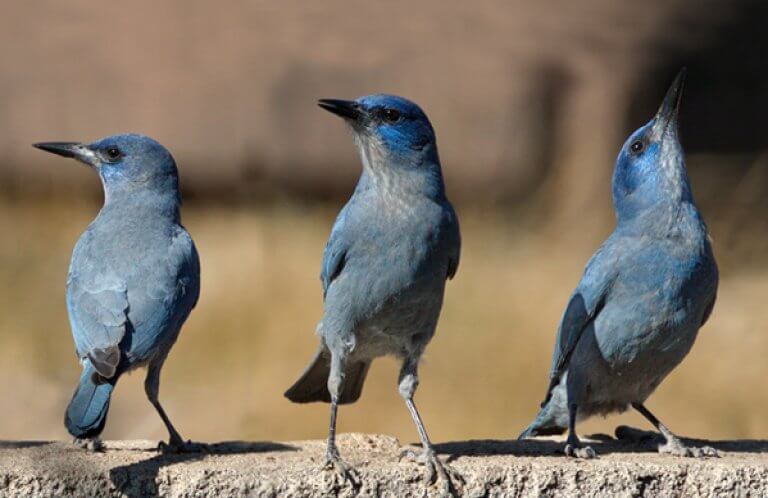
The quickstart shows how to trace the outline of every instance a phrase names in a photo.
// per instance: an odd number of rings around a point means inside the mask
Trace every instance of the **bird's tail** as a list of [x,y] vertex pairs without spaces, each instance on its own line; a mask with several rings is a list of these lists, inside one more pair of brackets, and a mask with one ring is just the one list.
[[539,412],[536,418],[518,437],[520,440],[538,436],[559,435],[565,432],[568,426],[568,418],[567,397],[565,381],[561,379],[561,382],[549,391],[547,400],[543,403]]
[[98,374],[89,361],[86,361],[79,383],[67,408],[65,418],[65,425],[72,436],[79,438],[97,437],[102,431],[105,424],[111,396],[117,378],[105,379]]
[[[330,394],[327,387],[330,370],[331,353],[322,343],[313,360],[299,379],[284,394],[286,398],[297,403],[322,402],[330,402]],[[345,370],[343,388],[339,398],[339,404],[353,403],[359,399],[370,365],[370,361],[349,362]]]

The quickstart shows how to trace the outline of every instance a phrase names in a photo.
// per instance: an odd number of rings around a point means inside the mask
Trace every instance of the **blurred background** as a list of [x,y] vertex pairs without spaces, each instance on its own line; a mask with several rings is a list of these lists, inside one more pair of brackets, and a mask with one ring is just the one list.
[[[448,189],[461,219],[464,245],[458,276],[449,283],[441,323],[425,358],[417,400],[434,441],[514,437],[532,419],[543,396],[556,326],[586,261],[614,226],[609,186],[614,157],[629,132],[650,120],[675,73],[684,65],[690,69],[681,114],[681,133],[696,198],[710,228],[722,274],[718,303],[691,354],[650,399],[649,408],[680,434],[714,438],[760,438],[768,436],[768,362],[768,172],[767,3],[758,1],[654,0],[640,3],[609,0],[360,2],[143,1],[129,2],[5,2],[0,19],[0,395],[0,439],[66,439],[62,414],[80,374],[66,316],[64,285],[72,246],[101,206],[101,190],[96,174],[79,165],[32,149],[30,143],[47,140],[89,141],[128,130],[150,135],[168,147],[178,160],[185,199],[184,223],[196,240],[202,260],[202,295],[164,369],[161,400],[184,437],[200,440],[284,440],[326,437],[327,405],[291,405],[281,394],[302,371],[316,348],[315,325],[322,312],[319,263],[333,219],[351,192],[361,166],[344,124],[315,107],[317,97],[349,98],[380,92],[401,94],[421,104],[436,128]],[[411,442],[418,438],[396,388],[398,366],[391,358],[376,361],[360,402],[340,410],[340,431],[388,433]],[[165,438],[164,427],[143,394],[143,370],[120,380],[104,436],[108,438]],[[633,414],[585,423],[580,430],[610,432],[619,422],[649,427]]]

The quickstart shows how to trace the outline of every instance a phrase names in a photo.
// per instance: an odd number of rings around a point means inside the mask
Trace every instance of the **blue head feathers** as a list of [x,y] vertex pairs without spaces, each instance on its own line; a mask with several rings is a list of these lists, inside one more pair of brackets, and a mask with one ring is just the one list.
[[390,159],[406,159],[434,153],[435,145],[435,135],[430,121],[418,105],[402,97],[383,94],[377,94],[359,98],[354,101],[348,101],[332,99],[323,99],[319,101],[320,107],[344,118],[351,125],[359,140],[377,145],[381,152],[391,156]]
[[623,146],[618,156],[614,172],[612,190],[614,204],[619,222],[636,218],[639,215],[682,202],[692,202],[691,191],[685,165],[683,152],[678,137],[678,111],[682,94],[685,71],[683,68],[678,74],[668,91],[658,111],[652,120],[632,134]]
[[34,144],[38,148],[59,155],[73,158],[90,166],[98,171],[107,193],[138,188],[146,190],[159,190],[174,193],[178,190],[177,168],[174,159],[165,147],[149,137],[136,134],[123,134],[108,137],[89,144],[73,142],[49,142]]

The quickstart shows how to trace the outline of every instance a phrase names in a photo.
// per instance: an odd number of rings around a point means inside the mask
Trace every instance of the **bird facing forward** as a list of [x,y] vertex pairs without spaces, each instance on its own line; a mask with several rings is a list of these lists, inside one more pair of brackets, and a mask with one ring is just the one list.
[[[569,432],[565,451],[568,455],[588,458],[596,456],[592,449],[581,445],[576,433],[576,421],[593,415],[621,412],[633,407],[661,432],[666,441],[658,451],[683,456],[706,456],[715,454],[714,449],[687,447],[645,407],[644,403],[665,377],[684,359],[713,309],[718,283],[718,271],[704,221],[694,201],[679,140],[677,119],[685,72],[681,71],[668,91],[655,117],[629,137],[619,153],[613,176],[612,192],[617,221],[615,230],[588,262],[581,281],[570,299],[560,325],[552,362],[549,387],[536,420],[521,434],[520,438]],[[630,436],[634,430],[621,427],[616,431],[619,438]]]
[[446,196],[433,128],[425,114],[416,104],[400,97],[388,95],[371,95],[353,101],[319,100],[320,107],[341,117],[350,125],[363,165],[362,173],[352,196],[337,217],[324,252],[321,274],[325,310],[317,330],[320,340],[318,351],[303,375],[285,394],[290,400],[300,403],[322,401],[331,403],[331,420],[326,454],[327,464],[347,474],[349,469],[340,458],[335,439],[337,405],[354,402],[359,398],[371,362],[379,356],[394,355],[402,360],[398,387],[416,426],[423,446],[423,460],[427,467],[427,480],[432,483],[437,476],[450,483],[449,469],[437,458],[413,400],[418,383],[418,364],[424,350],[434,334],[441,308],[446,280],[453,277],[459,264],[460,240],[458,219]]

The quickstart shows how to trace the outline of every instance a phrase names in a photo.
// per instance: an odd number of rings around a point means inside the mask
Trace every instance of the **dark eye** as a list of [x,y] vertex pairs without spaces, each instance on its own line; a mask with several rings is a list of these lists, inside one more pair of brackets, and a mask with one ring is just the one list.
[[116,147],[111,147],[106,150],[106,154],[107,158],[113,161],[119,159],[122,155],[121,151]]
[[383,121],[391,123],[397,122],[401,118],[401,113],[395,109],[386,108],[382,110],[381,115]]
[[642,140],[637,140],[631,144],[630,149],[633,153],[638,154],[643,151],[645,145]]

